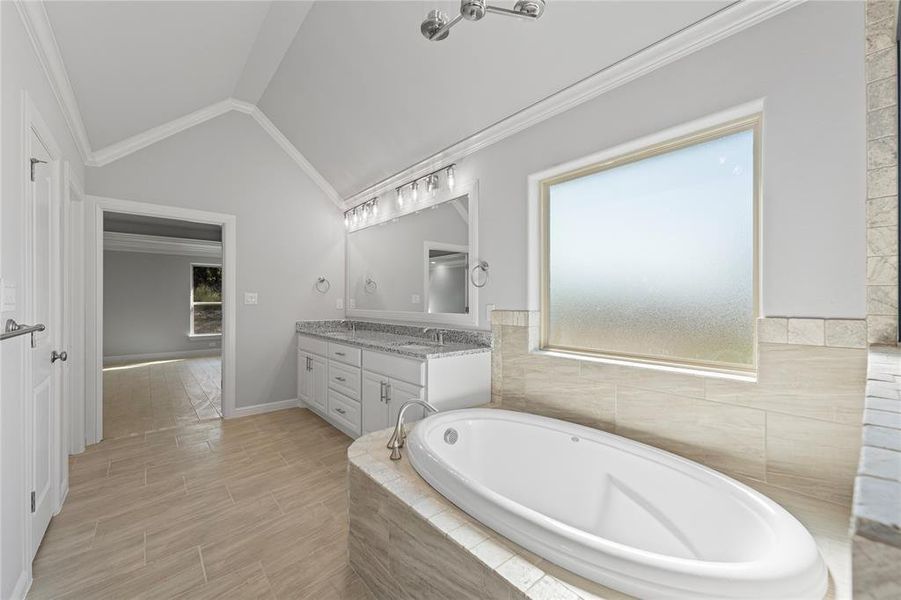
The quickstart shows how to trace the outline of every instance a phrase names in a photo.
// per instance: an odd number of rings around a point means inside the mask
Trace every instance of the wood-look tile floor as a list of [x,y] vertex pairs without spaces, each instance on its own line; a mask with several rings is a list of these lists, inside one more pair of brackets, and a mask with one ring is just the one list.
[[104,439],[117,438],[221,417],[221,358],[217,355],[213,356],[181,359],[116,363],[104,366],[103,374],[103,423]]
[[364,586],[347,564],[347,532],[346,449],[352,441],[307,410],[290,409],[231,420],[210,420],[103,442],[70,459],[70,491],[61,513],[54,517],[34,563],[34,582],[28,598],[129,599],[286,598],[326,600],[368,600]]

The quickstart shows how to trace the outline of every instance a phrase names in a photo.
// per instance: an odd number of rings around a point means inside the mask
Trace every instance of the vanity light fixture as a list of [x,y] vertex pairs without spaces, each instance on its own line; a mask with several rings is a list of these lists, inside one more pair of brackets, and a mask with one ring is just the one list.
[[[432,196],[440,190],[442,173],[444,175],[446,186],[451,192],[455,186],[455,163],[438,169],[395,188],[396,210],[391,210],[390,205],[387,211],[388,218],[399,215],[393,213],[403,210],[408,199],[415,204],[420,200],[419,187],[420,182],[424,182],[426,195]],[[344,216],[345,227],[350,229],[367,222],[378,220],[379,212],[379,197],[376,196],[345,211]]]
[[498,14],[532,20],[536,20],[542,16],[546,5],[546,0],[518,0],[512,9],[489,5],[487,0],[461,0],[460,13],[452,19],[448,19],[447,13],[436,9],[429,12],[420,27],[422,35],[431,41],[441,41],[448,37],[450,29],[463,19],[471,21],[479,21],[488,13]]

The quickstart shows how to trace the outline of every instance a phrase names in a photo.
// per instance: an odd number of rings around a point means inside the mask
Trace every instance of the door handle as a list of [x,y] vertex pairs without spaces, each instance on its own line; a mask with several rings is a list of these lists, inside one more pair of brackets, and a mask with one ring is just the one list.
[[347,355],[346,354],[345,352],[341,352],[337,351],[336,350],[335,355],[343,357]]
[[55,360],[60,360],[66,362],[68,357],[66,351],[58,352],[55,350],[51,352],[51,363],[57,362]]
[[386,382],[382,381],[381,383],[380,381],[380,401],[382,402],[386,402]]
[[307,371],[311,371],[311,357],[307,356],[309,357],[306,357],[306,369]]
[[385,389],[385,404],[390,403],[391,400],[390,395],[390,383],[386,382],[384,383]]

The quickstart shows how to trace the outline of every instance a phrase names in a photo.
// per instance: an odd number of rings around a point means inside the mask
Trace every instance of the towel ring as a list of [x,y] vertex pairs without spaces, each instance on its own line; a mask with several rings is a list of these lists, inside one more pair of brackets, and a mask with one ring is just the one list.
[[364,291],[370,294],[374,293],[378,287],[377,283],[370,277],[367,277],[364,286]]
[[323,276],[319,276],[314,286],[317,292],[324,294],[330,290],[330,283],[328,279]]
[[[470,278],[473,285],[477,288],[482,288],[487,284],[489,275],[489,265],[486,261],[482,260],[477,263],[472,269],[470,274]],[[484,281],[481,283],[477,283],[475,273],[478,269],[484,273]]]

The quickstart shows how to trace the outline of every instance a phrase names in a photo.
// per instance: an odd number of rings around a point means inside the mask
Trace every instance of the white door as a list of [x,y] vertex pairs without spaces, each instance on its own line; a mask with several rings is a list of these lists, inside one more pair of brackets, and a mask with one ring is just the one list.
[[58,348],[62,324],[61,277],[60,213],[57,189],[57,166],[38,134],[31,130],[31,157],[33,161],[33,180],[28,198],[30,227],[30,251],[28,255],[28,271],[30,275],[31,305],[30,323],[43,323],[47,329],[24,341],[31,347],[28,362],[32,376],[30,401],[26,409],[30,425],[31,451],[30,469],[31,497],[31,557],[36,553],[53,513],[58,507],[58,487],[60,463],[58,456],[61,445],[61,361],[51,361],[51,353]]

